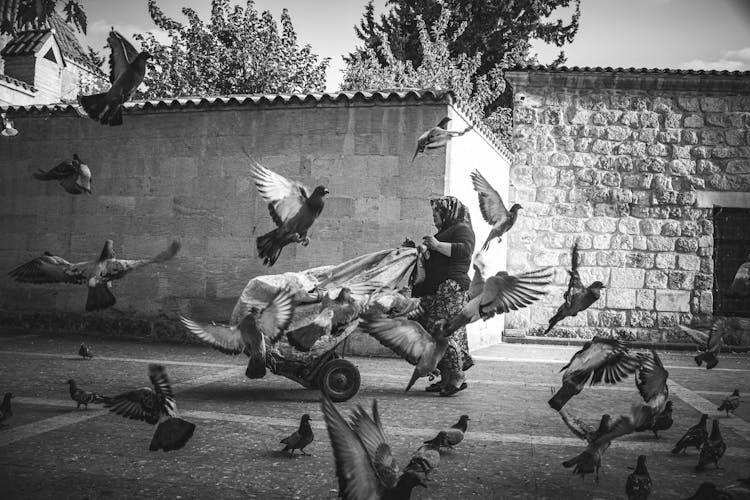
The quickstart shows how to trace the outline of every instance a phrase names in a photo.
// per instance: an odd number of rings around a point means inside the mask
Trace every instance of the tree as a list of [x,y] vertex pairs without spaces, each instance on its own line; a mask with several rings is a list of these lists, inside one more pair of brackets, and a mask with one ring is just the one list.
[[418,48],[422,57],[418,66],[413,61],[400,59],[395,54],[386,33],[377,33],[380,39],[377,49],[366,47],[351,55],[347,61],[342,90],[401,88],[405,87],[428,88],[439,90],[451,90],[462,105],[478,118],[484,120],[505,144],[510,144],[511,114],[509,108],[496,108],[490,113],[485,112],[491,103],[499,99],[507,89],[502,73],[503,65],[497,65],[484,74],[479,74],[482,63],[482,53],[470,55],[462,54],[454,56],[450,55],[450,46],[466,30],[467,23],[458,24],[452,35],[446,34],[452,21],[450,10],[445,7],[429,29],[420,16],[416,18]]
[[162,44],[151,33],[134,36],[152,56],[144,82],[148,89],[139,96],[143,98],[156,98],[186,95],[220,95],[238,93],[278,93],[322,91],[325,85],[325,72],[330,59],[319,61],[309,45],[299,48],[291,18],[287,10],[283,10],[278,25],[268,11],[258,13],[252,0],[248,0],[245,8],[230,5],[229,0],[213,0],[210,22],[205,24],[191,8],[183,8],[182,12],[188,19],[187,26],[165,16],[154,0],[148,0],[149,14],[158,28],[167,31],[172,43]]
[[79,0],[0,0],[0,34],[11,34],[28,29],[40,29],[44,28],[49,18],[59,5],[62,5],[62,9],[65,14],[65,22],[73,26],[85,34],[87,26],[87,20],[85,12]]

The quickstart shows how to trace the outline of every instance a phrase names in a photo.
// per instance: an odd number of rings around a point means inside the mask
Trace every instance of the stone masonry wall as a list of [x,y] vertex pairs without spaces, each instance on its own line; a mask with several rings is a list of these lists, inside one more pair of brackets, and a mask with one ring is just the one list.
[[[516,95],[514,142],[517,154],[511,170],[512,200],[524,207],[514,228],[509,234],[508,271],[517,271],[542,266],[559,266],[551,293],[537,305],[507,316],[506,335],[540,335],[561,302],[568,278],[572,245],[578,240],[581,258],[580,272],[584,285],[600,279],[606,286],[601,298],[586,312],[560,322],[549,336],[590,337],[596,334],[649,341],[684,340],[675,331],[675,324],[705,324],[712,311],[713,240],[712,205],[750,206],[750,82],[748,75],[708,76],[574,71],[550,72],[533,70],[508,74]],[[750,331],[738,341],[750,344]]]

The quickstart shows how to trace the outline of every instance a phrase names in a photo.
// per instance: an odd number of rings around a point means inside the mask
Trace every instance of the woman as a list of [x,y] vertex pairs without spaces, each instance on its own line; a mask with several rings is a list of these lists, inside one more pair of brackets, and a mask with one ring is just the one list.
[[[425,280],[415,285],[411,295],[421,298],[421,303],[424,313],[418,321],[429,331],[437,320],[450,318],[459,313],[466,302],[470,279],[468,275],[475,244],[475,236],[472,229],[468,209],[456,198],[450,195],[430,200],[434,223],[438,231],[434,236],[425,236],[420,247],[421,253],[426,256],[425,269]],[[441,373],[441,380],[427,387],[427,392],[440,392],[440,396],[450,396],[466,388],[464,371],[469,369],[474,364],[469,354],[466,330],[462,327],[451,335],[446,353],[437,366]]]

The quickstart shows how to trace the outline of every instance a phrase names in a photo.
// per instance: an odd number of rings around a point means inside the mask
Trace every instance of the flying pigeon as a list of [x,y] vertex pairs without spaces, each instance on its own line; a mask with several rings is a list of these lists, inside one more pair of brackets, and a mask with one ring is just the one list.
[[161,449],[165,452],[183,448],[193,435],[195,429],[195,425],[178,417],[175,397],[173,393],[164,366],[152,364],[149,367],[149,377],[154,389],[147,387],[130,391],[108,399],[103,406],[116,414],[131,419],[144,421],[152,425],[158,424],[150,445],[149,450],[154,451]]
[[577,241],[574,245],[572,253],[572,269],[569,271],[570,277],[568,288],[564,295],[565,302],[559,307],[556,313],[549,321],[549,325],[544,334],[546,335],[555,325],[566,317],[575,316],[580,312],[585,310],[600,298],[601,290],[606,287],[599,281],[596,281],[587,287],[584,287],[578,272],[578,244]]
[[58,283],[87,284],[88,288],[86,311],[105,309],[114,305],[116,300],[110,289],[113,281],[121,278],[132,271],[149,264],[164,262],[174,257],[180,251],[180,243],[174,240],[167,250],[150,259],[132,260],[116,259],[112,240],[107,240],[101,253],[97,260],[77,263],[71,263],[62,258],[47,252],[25,264],[17,267],[10,271],[9,275],[19,282],[40,283]]
[[659,438],[658,431],[668,430],[673,424],[673,418],[672,401],[667,401],[666,405],[663,411],[654,418],[650,425],[636,429],[637,432],[641,432],[651,430],[654,434],[655,438]]
[[596,428],[577,418],[572,416],[563,408],[558,412],[565,423],[574,435],[590,444],[611,429],[611,416],[608,414],[603,414],[600,420],[599,426]]
[[100,394],[93,392],[85,391],[78,387],[74,379],[70,379],[66,382],[69,386],[69,391],[71,399],[77,403],[77,409],[80,409],[82,404],[86,410],[89,403],[96,404],[100,404],[105,403],[108,399]]
[[78,355],[80,356],[84,359],[92,359],[93,355],[89,347],[83,343],[81,343],[79,348]]
[[265,265],[272,266],[277,260],[283,248],[289,243],[298,242],[307,247],[309,243],[308,231],[324,208],[324,196],[330,192],[323,186],[318,186],[312,192],[302,184],[288,179],[264,167],[254,161],[250,173],[262,198],[268,205],[270,215],[277,228],[257,238],[257,249]]
[[687,448],[692,446],[699,450],[702,449],[701,448],[708,438],[708,432],[706,426],[708,415],[702,413],[699,423],[689,428],[681,439],[676,444],[672,451],[673,454],[685,453]]
[[385,438],[378,411],[377,400],[373,400],[372,417],[359,405],[353,412],[349,423],[345,420],[327,396],[322,402],[322,408],[334,455],[339,486],[339,496],[345,500],[382,500],[391,499],[408,500],[414,487],[418,486],[427,487],[417,472],[405,471],[399,475],[399,471],[390,447]]
[[518,214],[518,210],[524,208],[518,204],[512,205],[510,211],[507,210],[500,195],[481,174],[477,169],[470,174],[474,189],[477,192],[481,214],[485,221],[492,226],[491,230],[482,248],[482,252],[488,249],[493,238],[497,238],[498,244],[502,240],[501,236],[511,229],[517,220]]
[[310,418],[309,414],[304,414],[301,418],[298,430],[280,441],[281,444],[285,444],[285,448],[280,451],[289,451],[290,456],[294,454],[294,449],[299,449],[303,455],[309,455],[304,450],[305,447],[312,443],[314,436],[310,423]]
[[728,418],[730,411],[733,415],[735,411],[739,406],[740,402],[740,397],[739,390],[735,389],[731,395],[727,397],[717,409],[719,411],[725,411]]
[[695,362],[699,367],[704,361],[706,364],[706,369],[712,369],[719,363],[718,356],[723,345],[723,337],[726,332],[725,321],[721,319],[714,319],[710,330],[708,334],[698,330],[682,325],[678,325],[680,329],[690,337],[698,346],[701,353],[694,357]]
[[590,341],[585,343],[581,350],[575,353],[568,364],[559,371],[563,372],[562,381],[563,385],[549,401],[549,405],[557,411],[561,410],[568,400],[582,391],[586,383],[590,380],[591,385],[600,383],[613,384],[619,382],[639,368],[641,361],[639,357],[631,354],[623,342],[613,339],[595,337]]
[[646,467],[646,455],[639,455],[637,459],[637,464],[634,472],[629,475],[626,482],[626,493],[629,500],[646,500],[650,495],[652,491],[652,481],[650,476]]
[[439,450],[441,446],[447,446],[447,435],[446,431],[440,431],[434,439],[427,441],[417,449],[404,471],[415,471],[424,475],[425,480],[429,480],[429,473],[433,471],[437,468],[440,462],[441,458]]
[[700,452],[698,465],[695,468],[696,471],[702,471],[708,464],[713,463],[717,469],[718,467],[718,463],[725,453],[727,446],[722,437],[719,426],[719,421],[714,418],[712,425],[712,429],[708,439],[704,444]]
[[85,192],[90,194],[92,193],[91,184],[92,175],[88,166],[82,162],[77,154],[73,154],[73,160],[65,160],[47,172],[41,169],[33,173],[33,177],[41,181],[57,180],[64,190],[70,194],[77,195]]
[[250,357],[246,371],[246,376],[250,378],[262,378],[266,373],[266,341],[273,344],[279,340],[291,322],[294,310],[291,292],[286,289],[281,289],[264,309],[257,306],[246,307],[242,312],[240,321],[236,325],[226,326],[211,324],[201,324],[181,315],[179,320],[191,333],[222,353],[236,355],[244,352]]
[[727,296],[732,297],[746,297],[750,296],[750,254],[748,254],[744,263],[741,264],[737,271],[728,291]]
[[411,378],[406,387],[405,392],[409,390],[419,378],[429,376],[430,380],[439,375],[438,364],[445,353],[448,345],[444,321],[436,322],[429,334],[417,321],[401,318],[372,317],[366,314],[361,317],[360,327],[367,333],[400,356],[415,367]]
[[296,348],[305,352],[309,351],[318,339],[357,319],[362,309],[362,304],[353,297],[351,289],[343,286],[335,298],[330,298],[327,293],[322,299],[318,316],[310,323],[287,333],[288,342]]
[[88,96],[80,95],[78,101],[88,116],[92,119],[111,126],[122,125],[122,107],[124,103],[131,99],[137,88],[142,82],[145,76],[147,60],[152,56],[147,52],[139,52],[121,35],[112,29],[107,39],[110,49],[110,56],[109,60],[110,70],[109,78],[111,86],[107,92]]
[[412,163],[419,153],[423,153],[427,149],[435,149],[446,145],[449,140],[453,137],[462,136],[474,127],[469,126],[462,131],[448,131],[447,127],[452,118],[444,117],[436,126],[423,133],[417,140],[417,147],[412,159]]
[[1,423],[13,416],[11,405],[11,399],[15,396],[10,392],[5,392],[3,399],[1,404],[0,402],[0,425],[6,425]]
[[463,441],[468,428],[468,422],[470,419],[468,415],[461,415],[457,423],[450,427],[441,431],[445,433],[445,439],[439,441],[440,433],[431,440],[424,441],[425,444],[437,444],[441,447],[446,447],[451,449],[458,444]]
[[372,317],[381,316],[392,318],[399,317],[404,317],[408,319],[412,319],[422,313],[420,298],[408,297],[399,291],[395,290],[387,290],[378,292],[372,294],[365,307],[366,314]]

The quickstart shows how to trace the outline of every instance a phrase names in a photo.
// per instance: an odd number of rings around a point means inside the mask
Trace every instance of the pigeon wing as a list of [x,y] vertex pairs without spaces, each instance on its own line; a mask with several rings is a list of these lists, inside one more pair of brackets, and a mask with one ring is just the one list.
[[188,331],[214,348],[223,353],[228,354],[240,354],[245,348],[241,335],[237,328],[218,325],[211,325],[199,323],[183,316],[179,316],[181,322]]
[[268,205],[274,223],[279,226],[302,210],[307,199],[309,190],[304,185],[286,178],[264,167],[255,161],[251,167],[251,175],[261,196]]
[[77,175],[78,171],[74,165],[73,160],[67,159],[50,170],[46,172],[40,169],[40,170],[32,175],[37,179],[42,180],[59,180],[72,175]]
[[485,281],[481,271],[478,266],[474,265],[474,274],[468,290],[468,294],[469,300],[481,295],[484,289]]
[[379,481],[387,488],[392,488],[398,482],[398,469],[390,447],[385,437],[379,415],[377,404],[377,400],[373,400],[372,419],[360,405],[354,410],[351,418],[352,428],[359,438],[369,456]]
[[269,304],[261,313],[258,321],[258,325],[264,335],[274,342],[278,341],[281,336],[287,329],[291,321],[294,310],[292,302],[292,296],[288,290],[284,289],[277,293],[273,300]]
[[494,276],[489,278],[484,285],[480,303],[480,315],[486,319],[500,313],[505,313],[526,307],[546,293],[542,288],[550,283],[552,274],[549,268],[543,268],[513,276],[503,271],[499,272]]
[[162,365],[154,364],[149,364],[149,377],[152,384],[157,395],[161,401],[161,406],[159,409],[162,414],[171,416],[175,416],[176,412],[176,400],[173,392],[165,369]]
[[109,35],[107,40],[111,50],[109,59],[110,69],[110,83],[113,84],[128,70],[138,54],[134,47],[121,35],[117,31],[112,30]]
[[667,386],[668,372],[664,367],[658,355],[655,351],[651,351],[651,356],[641,356],[642,362],[638,376],[636,380],[636,385],[643,399],[646,403],[650,403],[660,396],[664,396]]
[[565,370],[564,379],[573,379],[584,383],[591,377],[591,385],[599,383],[603,380],[608,384],[619,382],[640,367],[640,359],[630,354],[624,344],[613,339],[604,339],[596,337],[573,356],[572,360],[560,371]]
[[678,327],[694,341],[701,349],[705,349],[708,343],[709,335],[699,330],[688,327],[684,325],[678,325]]
[[725,326],[725,322],[721,320],[714,320],[706,342],[706,351],[716,354],[720,352],[723,342],[723,336],[726,331]]
[[322,409],[335,459],[337,476],[339,480],[339,493],[345,499],[368,500],[379,500],[382,496],[384,489],[376,474],[366,450],[362,442],[329,399],[325,397],[322,401]]
[[581,280],[578,270],[579,258],[578,243],[577,240],[572,249],[572,260],[568,288],[564,294],[564,298],[568,307],[571,307],[574,301],[575,297],[587,291]]
[[481,214],[487,223],[494,226],[499,225],[508,220],[509,216],[509,212],[505,206],[500,195],[489,183],[477,169],[470,174],[474,189],[477,192]]
[[160,408],[161,404],[157,395],[151,388],[141,388],[118,395],[105,402],[103,406],[114,413],[130,419],[145,421],[150,424],[155,424],[159,421]]
[[415,321],[402,318],[389,318],[364,316],[361,321],[360,325],[362,329],[384,345],[392,350],[412,365],[417,365],[427,349],[435,341],[420,324]]
[[60,257],[47,253],[15,268],[8,273],[11,277],[20,282],[39,283],[63,283],[82,284],[87,282],[88,278],[88,274],[94,263],[90,262],[85,262],[73,264]]
[[179,251],[182,245],[177,241],[173,241],[167,249],[154,257],[149,259],[126,260],[124,259],[108,259],[105,264],[102,276],[105,281],[110,281],[120,279],[132,271],[149,264],[164,262],[174,257]]

